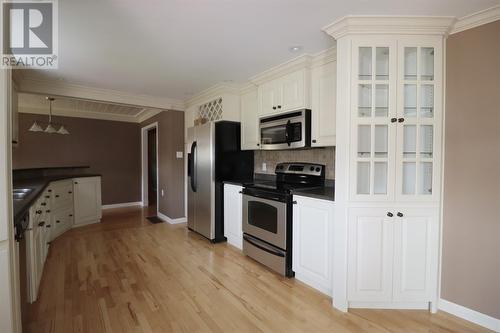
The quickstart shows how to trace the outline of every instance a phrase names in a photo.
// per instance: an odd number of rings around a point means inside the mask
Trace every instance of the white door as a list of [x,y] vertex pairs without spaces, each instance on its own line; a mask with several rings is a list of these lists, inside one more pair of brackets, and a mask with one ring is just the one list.
[[100,177],[86,177],[82,178],[78,178],[74,179],[74,225],[82,225],[90,223],[99,222],[102,216],[101,209],[101,181]]
[[412,39],[399,41],[398,54],[398,110],[396,174],[396,201],[438,201],[440,181],[441,119],[442,115],[441,108],[441,78],[442,74],[441,51],[438,43],[434,41],[414,43]]
[[311,74],[312,78],[311,91],[311,145],[314,147],[329,146],[334,146],[336,142],[335,140],[336,108],[336,62],[332,62],[313,69]]
[[279,84],[281,92],[281,99],[277,106],[278,111],[286,111],[303,108],[305,107],[305,70],[301,70],[296,72],[288,74],[283,77],[279,80]]
[[428,301],[435,301],[437,294],[437,289],[436,291],[438,272],[437,268],[438,264],[438,208],[402,208],[397,210],[396,215],[397,219],[394,230],[394,286],[393,293],[394,301],[405,301],[409,302]]
[[257,91],[256,89],[241,95],[241,150],[252,150],[259,149],[259,145],[260,145],[258,125],[259,125],[258,110],[258,100]]
[[355,75],[353,81],[352,90],[351,127],[351,157],[350,168],[352,176],[350,193],[353,201],[392,201],[394,196],[394,178],[396,125],[396,78],[397,62],[395,57],[396,51],[396,45],[383,40],[377,41],[368,40],[367,42],[357,41],[353,46],[354,61],[352,70]]
[[262,84],[259,88],[259,101],[260,105],[259,112],[260,115],[266,115],[278,112],[279,111],[277,107],[280,102],[281,97],[281,93],[280,88],[277,81],[275,80]]
[[388,213],[394,214],[389,210],[381,208],[352,208],[349,210],[348,225],[348,301],[360,301],[364,302],[377,301],[391,301],[392,297],[393,247],[394,227],[395,217],[387,217]]
[[242,250],[243,235],[242,230],[242,187],[237,185],[225,184],[224,187],[224,235],[227,239],[228,243]]
[[293,208],[293,223],[292,266],[296,278],[328,295],[331,295],[332,281],[333,240],[334,204],[333,202],[297,196],[293,196],[296,203]]

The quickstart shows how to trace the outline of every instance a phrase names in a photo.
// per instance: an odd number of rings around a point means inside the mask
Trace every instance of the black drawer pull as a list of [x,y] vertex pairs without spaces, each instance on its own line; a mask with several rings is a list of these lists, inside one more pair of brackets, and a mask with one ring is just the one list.
[[389,212],[387,212],[387,216],[389,217],[393,217],[394,216],[393,213]]
[[70,194],[74,193],[72,191],[68,191],[69,195]]
[[316,143],[317,142],[314,138],[312,141],[312,143]]
[[403,213],[399,212],[397,214],[398,217],[403,217],[404,216]]
[[51,197],[47,195],[47,196],[44,197],[48,199]]
[[45,222],[43,221],[41,222],[40,223],[39,221],[38,226],[41,227],[45,225]]
[[400,123],[404,122],[404,118],[399,118],[398,121]]
[[42,205],[40,206],[44,206],[48,205],[44,202],[40,204]]
[[56,198],[59,198],[59,195],[55,195]]
[[57,225],[59,222],[60,224],[60,220],[56,220]]
[[393,123],[397,122],[397,118],[391,118],[391,122]]
[[274,109],[272,110],[276,110],[276,106],[271,107]]
[[48,192],[52,192],[51,188],[50,190],[49,188]]
[[50,228],[52,226],[49,224],[45,226],[48,228]]
[[42,212],[42,210],[38,210],[34,213],[39,214],[43,213]]
[[72,217],[73,215],[74,214],[69,214],[69,217]]
[[52,211],[50,210],[46,210],[46,213],[50,213]]
[[278,109],[281,109],[282,106],[280,105],[278,105]]

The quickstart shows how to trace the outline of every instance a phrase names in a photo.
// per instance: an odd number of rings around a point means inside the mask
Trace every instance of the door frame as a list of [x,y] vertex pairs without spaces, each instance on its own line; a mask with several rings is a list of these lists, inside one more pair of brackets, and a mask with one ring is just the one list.
[[141,128],[141,178],[142,182],[141,189],[141,196],[142,206],[146,207],[149,204],[148,191],[148,131],[154,128],[156,129],[156,166],[157,174],[156,172],[157,180],[156,178],[157,190],[157,208],[156,212],[158,215],[159,209],[159,195],[160,191],[159,186],[159,165],[158,154],[159,130],[158,121],[148,125]]

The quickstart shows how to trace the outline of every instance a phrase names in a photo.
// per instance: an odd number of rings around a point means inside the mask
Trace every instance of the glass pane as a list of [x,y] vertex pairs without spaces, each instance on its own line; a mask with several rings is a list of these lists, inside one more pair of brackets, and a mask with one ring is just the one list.
[[403,188],[402,190],[403,194],[415,194],[416,171],[416,167],[415,162],[404,162],[403,165]]
[[420,128],[420,156],[424,158],[432,158],[433,154],[433,126],[431,125],[421,125]]
[[374,165],[374,194],[387,194],[387,162],[375,162]]
[[370,163],[368,162],[358,162],[357,165],[357,194],[370,194]]
[[358,113],[359,117],[370,117],[371,115],[372,101],[372,86],[368,84],[361,84],[360,86],[359,84],[358,95]]
[[377,47],[376,50],[376,79],[379,80],[388,80],[389,78],[389,48],[387,47]]
[[388,126],[386,125],[376,125],[375,128],[375,134],[374,143],[375,141],[374,153],[375,157],[387,157],[388,155]]
[[403,130],[403,157],[406,158],[415,158],[416,156],[416,126],[414,125],[404,125]]
[[416,80],[417,76],[417,48],[415,47],[405,47],[405,65],[404,76],[405,80]]
[[426,118],[432,118],[433,116],[434,98],[434,86],[432,85],[424,84],[426,85],[421,85],[420,98],[420,116]]
[[375,106],[376,104],[375,113],[375,117],[387,117],[388,115],[388,110],[389,90],[389,86],[385,84],[377,84],[375,88]]
[[248,201],[248,223],[259,228],[276,234],[278,225],[278,212],[277,208],[271,205],[262,202],[256,201]]
[[405,84],[404,87],[404,113],[405,117],[416,117],[417,95],[417,86],[414,84]]
[[359,79],[362,80],[370,80],[372,75],[372,48],[370,47],[360,47],[359,50]]
[[434,48],[421,48],[421,68],[420,72],[422,81],[423,80],[433,80],[434,78]]
[[280,126],[275,126],[264,128],[261,129],[261,143],[264,144],[274,144],[287,143],[286,130],[286,126],[284,125],[278,125]]
[[418,193],[424,195],[431,195],[432,193],[432,163],[430,162],[421,162],[419,166],[419,180]]
[[358,157],[370,157],[371,155],[371,126],[369,125],[359,125],[358,128]]

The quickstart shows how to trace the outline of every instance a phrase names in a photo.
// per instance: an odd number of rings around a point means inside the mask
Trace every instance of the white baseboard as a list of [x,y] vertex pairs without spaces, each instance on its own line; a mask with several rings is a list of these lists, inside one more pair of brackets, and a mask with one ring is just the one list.
[[157,214],[158,218],[159,218],[166,222],[170,224],[174,224],[185,223],[187,222],[187,218],[185,217],[173,219],[159,212]]
[[78,224],[74,224],[72,225],[72,229],[81,227],[86,226],[92,224],[100,223],[101,221],[101,219],[97,220],[92,220],[83,222]]
[[500,332],[500,320],[487,315],[465,307],[440,298],[439,303],[439,309],[463,319],[497,332]]
[[142,202],[140,201],[136,202],[120,203],[116,204],[102,205],[102,209],[104,210],[109,209],[119,208],[137,206],[142,206]]
[[352,301],[348,301],[348,307],[351,308],[374,309],[394,309],[415,310],[429,310],[429,302],[368,302]]

